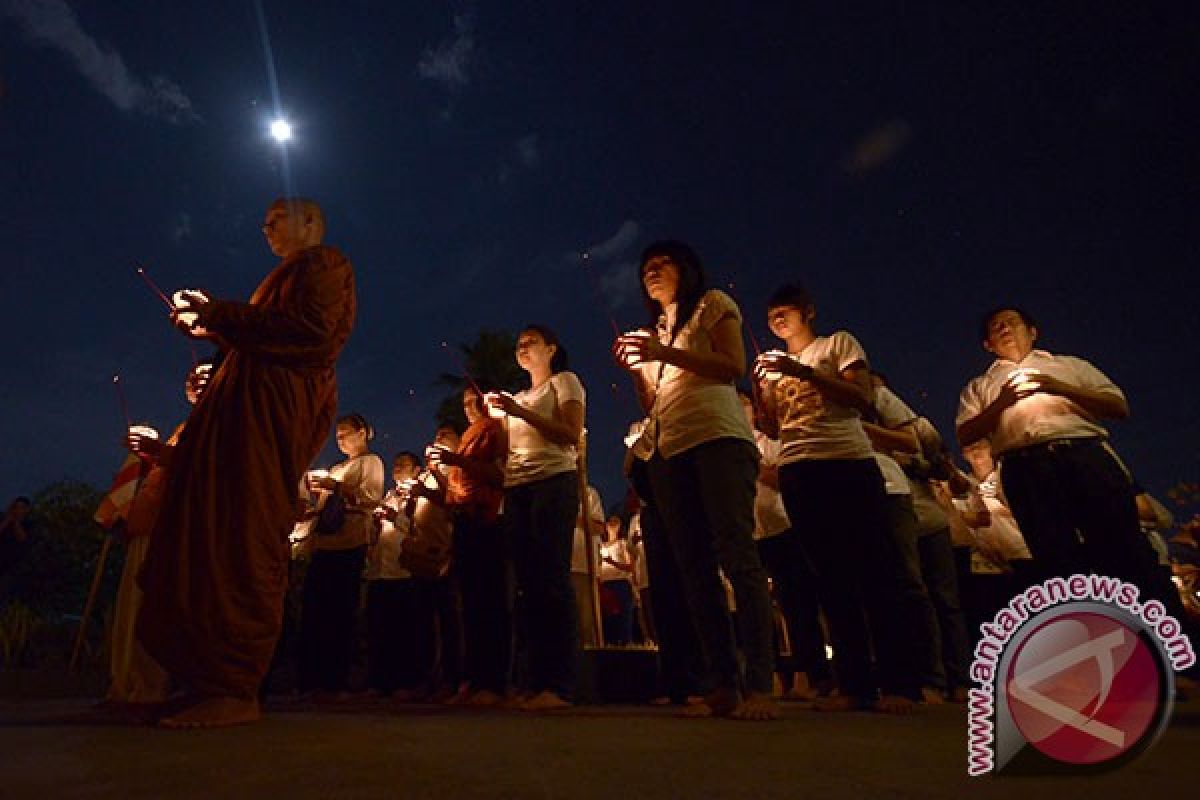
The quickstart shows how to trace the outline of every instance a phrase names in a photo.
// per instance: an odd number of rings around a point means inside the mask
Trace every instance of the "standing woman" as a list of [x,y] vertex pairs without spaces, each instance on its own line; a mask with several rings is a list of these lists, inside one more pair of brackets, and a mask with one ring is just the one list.
[[504,411],[507,437],[504,513],[511,537],[511,553],[526,620],[531,697],[522,702],[519,708],[533,712],[568,708],[575,688],[578,641],[577,611],[570,573],[575,520],[579,510],[577,447],[583,434],[586,401],[584,388],[575,374],[567,370],[567,355],[554,333],[542,325],[528,325],[519,335],[516,347],[516,363],[530,375],[531,387],[514,396],[490,392],[486,398],[489,407]]
[[[758,473],[758,453],[734,385],[746,369],[740,311],[728,294],[707,287],[701,261],[690,245],[666,240],[651,245],[642,254],[640,272],[643,295],[655,333],[640,332],[619,337],[613,349],[619,361],[634,373],[649,421],[632,453],[647,462],[651,486],[682,581],[682,585],[714,685],[704,704],[691,707],[691,713],[724,715],[745,719],[775,719],[779,711],[772,694],[773,665],[772,618],[766,576],[753,541],[755,484]],[[739,674],[735,639],[718,566],[733,585],[746,664],[744,690]]]
[[[305,578],[300,632],[301,678],[304,688],[331,700],[347,691],[349,669],[353,648],[355,615],[358,608],[367,547],[374,525],[373,513],[383,498],[384,468],[382,460],[367,448],[374,433],[363,416],[357,413],[341,417],[336,424],[336,446],[347,458],[330,469],[328,475],[308,474],[309,489],[319,493],[317,517],[311,537],[312,558]],[[333,504],[344,504],[344,513],[339,516],[326,512]]]

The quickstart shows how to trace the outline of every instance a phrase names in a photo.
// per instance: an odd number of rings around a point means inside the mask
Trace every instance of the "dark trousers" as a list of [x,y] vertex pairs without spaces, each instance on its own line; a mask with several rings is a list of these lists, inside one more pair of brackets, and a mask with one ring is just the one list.
[[724,590],[718,571],[723,571],[733,588],[738,611],[739,634],[746,666],[745,685],[748,691],[771,693],[774,666],[773,621],[766,575],[753,540],[753,506],[759,454],[751,443],[737,439],[716,439],[665,459],[656,453],[648,465],[653,494],[679,571],[684,592],[699,637],[704,659],[719,688],[740,687],[737,650]]
[[366,606],[368,639],[368,687],[387,695],[399,688],[413,688],[420,682],[411,680],[413,653],[412,627],[414,622],[412,605],[413,601],[412,581],[404,578],[368,581]]
[[528,658],[529,688],[536,692],[549,690],[564,698],[571,698],[575,687],[579,641],[576,601],[570,578],[570,565],[575,522],[580,510],[577,473],[571,472],[507,489],[505,496],[505,519],[518,589],[521,594],[520,608],[523,615]]
[[762,562],[774,584],[776,597],[791,639],[792,660],[796,671],[805,672],[811,685],[830,681],[832,677],[825,649],[824,633],[821,628],[815,574],[804,553],[796,533],[790,529],[773,536],[758,540],[757,545]]
[[622,579],[603,582],[601,591],[605,594],[611,593],[614,609],[605,608],[602,620],[605,645],[627,645],[632,641],[633,635],[634,602],[632,584],[627,580]]
[[[941,637],[936,612],[922,575],[919,545],[919,526],[910,495],[887,494],[885,500],[889,522],[888,531],[891,537],[891,555],[887,557],[900,569],[902,605],[892,610],[902,616],[901,626],[912,632],[910,641],[894,641],[893,647],[908,647],[909,669],[915,671],[920,687],[946,688],[946,676],[942,661]],[[880,628],[875,620],[871,620],[873,630]]]
[[918,536],[916,543],[920,561],[920,571],[935,613],[939,639],[940,667],[944,678],[942,682],[928,685],[951,690],[968,687],[969,654],[970,648],[958,583],[954,552],[948,527],[935,533]]
[[681,572],[653,500],[644,462],[639,461],[634,464],[632,477],[639,495],[645,501],[640,516],[649,585],[650,612],[659,650],[659,683],[656,694],[668,697],[674,702],[682,704],[688,696],[701,696],[712,690],[713,686],[706,682],[700,640],[684,594]]
[[1000,475],[1006,498],[1037,567],[1037,580],[1088,572],[1119,578],[1139,586],[1145,594],[1156,596],[1173,590],[1158,577],[1153,549],[1139,527],[1134,493],[1128,473],[1100,439],[1088,439],[1054,449],[1036,447],[1003,455]]
[[[786,464],[780,467],[780,485],[786,509],[816,575],[819,601],[825,612],[834,654],[834,665],[842,692],[865,702],[873,702],[879,684],[890,694],[919,695],[920,678],[917,667],[925,657],[912,645],[922,637],[922,627],[914,622],[916,603],[912,601],[911,570],[907,568],[890,525],[882,477],[873,459],[855,460],[806,460]],[[878,683],[871,673],[871,637],[869,631],[873,631],[879,670]],[[870,613],[872,625],[869,629],[866,613]]]
[[428,581],[432,595],[437,652],[436,665],[434,673],[437,682],[443,689],[458,691],[464,676],[463,656],[464,650],[460,596],[457,578],[454,573]]
[[489,523],[465,512],[456,518],[454,536],[454,568],[461,594],[465,675],[473,691],[486,690],[501,694],[507,692],[510,675],[513,632],[508,579],[508,559],[500,523]]
[[345,550],[318,550],[314,552],[305,578],[300,630],[301,670],[301,685],[302,689],[335,692],[349,689],[349,668],[354,654],[356,618],[360,600],[360,589],[366,547],[359,547]]

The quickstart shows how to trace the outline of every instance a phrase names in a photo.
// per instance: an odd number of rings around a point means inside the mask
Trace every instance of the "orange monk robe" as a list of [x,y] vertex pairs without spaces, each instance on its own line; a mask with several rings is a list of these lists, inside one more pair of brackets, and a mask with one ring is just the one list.
[[203,695],[254,699],[268,668],[281,627],[289,557],[288,535],[294,523],[296,486],[328,436],[336,411],[335,361],[351,331],[355,313],[354,277],[349,261],[335,249],[317,245],[282,262],[263,281],[247,304],[213,301],[203,323],[226,348],[226,356],[191,415],[168,466],[169,477],[141,579],[145,598],[137,633],[148,652],[188,689]]

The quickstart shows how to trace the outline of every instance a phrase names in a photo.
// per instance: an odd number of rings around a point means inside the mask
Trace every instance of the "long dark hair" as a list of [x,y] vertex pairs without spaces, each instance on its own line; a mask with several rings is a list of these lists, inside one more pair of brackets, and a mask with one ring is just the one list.
[[705,272],[700,257],[690,245],[677,240],[661,240],[650,244],[642,253],[639,269],[639,285],[651,322],[651,326],[657,326],[659,318],[664,310],[657,301],[650,297],[646,290],[643,278],[647,262],[656,257],[665,257],[671,260],[679,270],[679,283],[676,293],[677,313],[673,329],[669,332],[673,336],[690,319],[696,307],[708,288]]
[[368,441],[374,438],[374,430],[362,414],[356,412],[341,416],[336,421],[335,425],[349,425],[356,430],[362,431],[366,432]]
[[556,349],[550,363],[551,373],[555,374],[567,370],[569,362],[567,351],[560,342],[556,334],[548,327],[537,323],[533,323],[525,325],[521,332],[532,332],[538,334],[546,345],[553,345]]

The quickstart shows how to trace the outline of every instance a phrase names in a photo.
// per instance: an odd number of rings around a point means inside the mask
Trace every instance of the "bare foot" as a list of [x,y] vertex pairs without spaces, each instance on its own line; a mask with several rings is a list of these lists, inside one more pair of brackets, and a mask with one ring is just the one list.
[[523,711],[536,712],[556,711],[571,708],[572,704],[555,693],[549,690],[545,690],[525,700],[518,708]]
[[261,715],[258,700],[228,697],[214,697],[203,700],[176,714],[161,719],[159,723],[162,727],[174,729],[184,729],[225,727],[250,723],[260,720]]
[[922,687],[921,692],[922,702],[928,705],[940,705],[944,703],[945,697],[942,691],[933,687]]
[[705,718],[715,716],[729,716],[743,703],[739,692],[732,688],[720,688],[702,698],[697,702],[692,702],[693,698],[689,697],[680,716],[690,718]]
[[729,714],[731,718],[750,721],[766,721],[779,719],[781,714],[779,706],[776,700],[772,695],[764,693],[749,693],[744,701],[740,704]]
[[917,704],[912,700],[906,697],[899,695],[890,695],[886,694],[876,701],[873,707],[878,712],[887,714],[904,715],[914,713],[917,709]]

